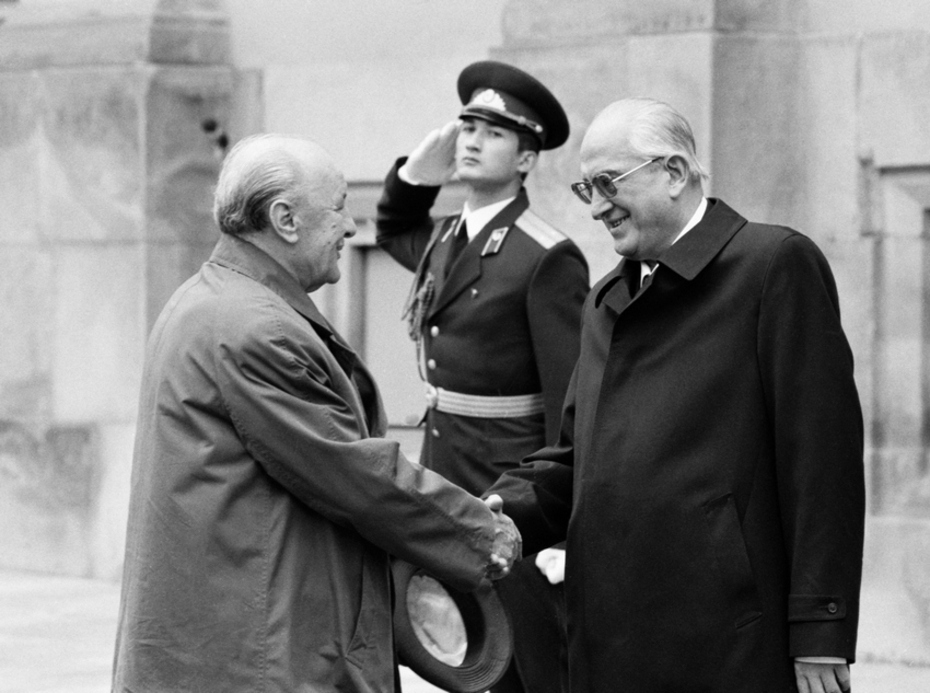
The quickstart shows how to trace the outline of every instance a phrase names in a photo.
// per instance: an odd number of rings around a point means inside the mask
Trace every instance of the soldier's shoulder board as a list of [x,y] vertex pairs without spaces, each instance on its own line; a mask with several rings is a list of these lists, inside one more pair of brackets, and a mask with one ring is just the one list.
[[545,249],[548,249],[560,242],[567,239],[567,236],[553,227],[539,216],[527,208],[516,221],[515,225],[529,236]]

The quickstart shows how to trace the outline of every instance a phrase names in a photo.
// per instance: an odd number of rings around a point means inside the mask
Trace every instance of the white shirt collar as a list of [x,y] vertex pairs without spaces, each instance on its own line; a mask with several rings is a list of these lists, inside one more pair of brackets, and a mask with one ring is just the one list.
[[[672,245],[679,241],[685,234],[696,226],[702,219],[706,211],[708,204],[707,198],[702,195],[702,199],[694,213],[684,227],[674,239]],[[659,265],[655,264],[651,267],[645,262],[640,263],[641,272],[640,283],[644,282],[647,277],[654,272]]]
[[473,239],[491,220],[495,216],[517,197],[513,196],[504,200],[487,205],[476,210],[471,210],[466,202],[464,206],[459,223],[456,229],[456,234],[461,226],[466,220],[468,221],[467,230],[469,240]]

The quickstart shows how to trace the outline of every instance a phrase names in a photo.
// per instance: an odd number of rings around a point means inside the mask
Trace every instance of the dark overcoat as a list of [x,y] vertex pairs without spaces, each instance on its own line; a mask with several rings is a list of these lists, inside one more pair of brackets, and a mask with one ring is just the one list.
[[584,309],[581,355],[567,396],[560,443],[533,455],[490,490],[502,494],[505,509],[518,523],[529,551],[567,537],[567,590],[572,693],[597,691],[755,693],[794,691],[793,656],[855,657],[864,519],[863,431],[851,352],[841,327],[836,286],[825,258],[808,238],[789,229],[749,223],[720,200],[712,200],[703,220],[660,258],[658,269],[634,298],[640,264],[624,261],[593,288]]
[[208,263],[175,293],[153,328],[147,351],[133,469],[128,534],[113,683],[115,693],[211,692],[290,693],[391,693],[395,682],[390,554],[422,566],[462,589],[474,589],[482,579],[492,540],[492,515],[482,502],[400,454],[397,443],[382,438],[387,421],[371,374],[284,268],[249,242],[223,235]]

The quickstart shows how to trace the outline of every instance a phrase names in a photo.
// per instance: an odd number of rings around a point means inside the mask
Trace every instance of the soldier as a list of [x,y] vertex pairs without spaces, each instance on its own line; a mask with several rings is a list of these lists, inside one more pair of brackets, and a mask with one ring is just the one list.
[[[458,119],[430,133],[408,158],[401,158],[389,172],[378,208],[378,244],[416,276],[405,313],[417,351],[429,403],[421,462],[473,493],[480,494],[525,455],[557,438],[563,400],[578,353],[581,306],[589,287],[587,264],[577,245],[530,210],[524,179],[536,164],[540,150],[552,150],[567,141],[570,127],[561,105],[543,84],[519,69],[494,61],[482,61],[466,67],[458,78],[458,93],[464,106]],[[497,586],[513,623],[515,663],[493,691],[558,691],[565,672],[562,588],[557,565],[564,565],[564,551],[551,549],[538,561],[550,570],[546,576],[531,557],[515,566],[512,576]],[[467,198],[461,214],[433,220],[429,213],[441,187],[454,175],[466,186]]]

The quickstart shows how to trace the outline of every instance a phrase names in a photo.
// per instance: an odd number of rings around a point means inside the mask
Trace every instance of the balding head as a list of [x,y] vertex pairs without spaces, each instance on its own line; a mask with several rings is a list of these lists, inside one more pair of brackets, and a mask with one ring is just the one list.
[[619,255],[635,260],[655,262],[667,251],[698,207],[703,197],[701,181],[704,174],[695,156],[693,135],[686,120],[667,104],[647,99],[625,99],[609,105],[595,118],[584,137],[580,153],[581,173],[585,179],[573,188],[590,207],[592,217],[604,223],[614,240],[614,249]]
[[[267,229],[269,225],[269,207],[274,200],[280,198],[292,200],[308,187],[324,196],[332,180],[340,174],[329,154],[320,146],[307,139],[284,135],[266,134],[248,137],[237,143],[226,157],[220,173],[214,196],[214,218],[222,232],[233,235],[241,235]],[[321,203],[329,204],[329,200],[321,197]]]
[[679,155],[687,164],[692,181],[698,183],[708,176],[697,158],[694,137],[688,121],[670,105],[656,100],[643,98],[629,98],[614,102],[602,110],[595,118],[586,133],[581,148],[582,159],[588,150],[610,146],[626,155],[646,159]]

